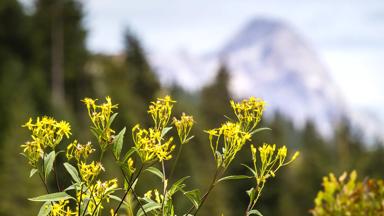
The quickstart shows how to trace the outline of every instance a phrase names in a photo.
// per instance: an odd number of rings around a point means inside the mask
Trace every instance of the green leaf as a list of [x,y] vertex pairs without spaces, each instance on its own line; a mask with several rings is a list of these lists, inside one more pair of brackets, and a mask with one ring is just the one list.
[[119,113],[114,113],[110,118],[108,122],[107,128],[108,127],[109,128],[118,114]]
[[87,188],[85,184],[82,184],[82,182],[78,183],[75,183],[71,185],[64,189],[64,191],[75,190],[80,190],[81,186],[83,187],[83,191],[87,190]]
[[247,216],[254,215],[263,216],[259,211],[254,209],[255,210],[249,210],[251,211],[247,212]]
[[227,176],[219,179],[218,182],[229,180],[234,180],[243,179],[247,179],[252,178],[251,176],[243,175],[230,175],[232,176]]
[[187,138],[183,143],[184,144],[188,143],[190,140],[194,138],[194,136],[191,136]]
[[192,203],[195,207],[196,208],[198,208],[200,200],[200,191],[199,189],[195,189],[193,190],[184,192],[184,194]]
[[38,169],[34,168],[32,169],[31,169],[29,177],[31,178],[37,171],[38,173]]
[[256,196],[256,192],[254,188],[252,188],[246,191],[246,192],[250,198],[250,202],[253,202]]
[[99,134],[97,133],[97,129],[96,129],[92,127],[91,128],[90,130],[94,136],[98,139],[99,138]]
[[[144,211],[147,213],[149,213],[151,211],[161,208],[161,204],[155,202],[151,202],[149,203],[148,203],[144,205],[143,206]],[[140,208],[137,213],[137,216],[141,216],[145,214],[144,213],[141,208]]]
[[124,136],[126,129],[126,127],[124,127],[114,139],[113,144],[113,153],[117,159],[118,160],[119,160],[122,148]]
[[173,128],[171,127],[166,127],[162,130],[161,137],[163,137]]
[[264,128],[259,128],[251,132],[251,135],[261,132],[267,130],[273,130],[271,128],[263,127]]
[[61,153],[65,153],[65,151],[63,150],[59,150],[61,151],[56,152],[56,157]]
[[[123,200],[119,197],[114,195],[109,194],[108,197],[116,201],[120,202]],[[125,205],[130,205],[125,201],[123,201],[124,206]]]
[[74,181],[78,183],[82,182],[81,181],[80,177],[79,176],[78,172],[75,167],[70,164],[67,162],[63,164],[65,165],[64,166],[68,172],[71,176]]
[[126,153],[122,162],[124,163],[128,161],[129,157],[135,152],[136,152],[136,148],[132,147],[131,146],[131,150],[130,148]]
[[254,171],[252,168],[245,164],[240,164],[250,170],[255,177],[257,177],[257,173],[256,175],[255,169]]
[[52,207],[50,203],[50,201],[49,203],[48,201],[44,203],[41,207],[39,211],[38,216],[45,216],[49,215],[49,214],[51,211]]
[[154,174],[160,178],[161,179],[165,178],[163,177],[163,173],[158,169],[154,167],[149,167],[145,170],[148,171]]
[[30,198],[27,200],[39,202],[43,202],[50,201],[48,202],[57,201],[71,199],[75,199],[66,193],[64,192],[56,192],[58,193],[53,193],[40,196],[32,198]]
[[51,171],[52,171],[53,165],[55,158],[56,154],[55,151],[50,152],[48,155],[47,154],[44,158],[44,162],[45,172],[44,174],[46,179]]
[[171,196],[180,190],[182,190],[185,186],[185,184],[183,184],[184,181],[190,177],[191,176],[185,176],[174,183],[169,190],[169,195]]

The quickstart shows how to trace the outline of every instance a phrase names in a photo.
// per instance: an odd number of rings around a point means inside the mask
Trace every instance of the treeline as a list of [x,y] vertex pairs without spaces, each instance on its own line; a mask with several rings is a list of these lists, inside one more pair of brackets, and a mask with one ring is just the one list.
[[[84,11],[80,1],[68,0],[36,0],[32,7],[25,8],[18,0],[1,0],[0,5],[0,170],[0,215],[32,215],[38,211],[39,206],[25,199],[45,192],[37,179],[28,179],[28,167],[24,164],[20,146],[26,139],[27,132],[20,127],[31,117],[43,115],[53,115],[58,119],[67,119],[72,125],[74,136],[85,142],[91,139],[86,111],[80,100],[86,96],[101,99],[108,95],[119,105],[119,116],[114,128],[131,127],[137,123],[145,125],[150,123],[146,111],[149,102],[162,95],[169,94],[177,101],[176,114],[184,112],[194,115],[196,123],[193,133],[196,137],[186,146],[181,158],[182,163],[177,167],[175,175],[180,176],[191,175],[195,181],[189,183],[204,190],[213,173],[214,163],[210,152],[207,135],[202,131],[216,126],[225,121],[224,115],[231,118],[231,110],[228,102],[231,97],[228,87],[229,75],[226,65],[221,66],[213,83],[196,93],[184,92],[181,87],[176,86],[169,88],[163,88],[146,58],[146,54],[137,36],[128,30],[125,35],[125,52],[119,55],[113,56],[91,53],[86,48],[85,43],[87,32],[83,25]],[[339,125],[332,138],[324,139],[319,134],[311,121],[302,129],[295,128],[290,120],[277,113],[270,119],[264,119],[261,125],[272,128],[272,132],[261,132],[253,142],[257,145],[267,142],[300,150],[302,155],[292,166],[282,171],[265,189],[258,209],[266,215],[306,215],[313,206],[313,200],[321,186],[322,177],[332,171],[338,174],[345,170],[357,169],[359,175],[380,178],[384,177],[384,149],[382,143],[377,143],[368,147],[356,132],[352,131],[347,121]],[[252,183],[245,180],[241,182],[228,182],[216,188],[202,211],[202,215],[234,215],[246,208],[247,196],[244,192]],[[238,163],[232,164],[250,163],[249,145],[239,155]],[[247,172],[243,166],[232,166],[228,174],[237,174]],[[129,135],[125,141],[126,145],[132,145]]]

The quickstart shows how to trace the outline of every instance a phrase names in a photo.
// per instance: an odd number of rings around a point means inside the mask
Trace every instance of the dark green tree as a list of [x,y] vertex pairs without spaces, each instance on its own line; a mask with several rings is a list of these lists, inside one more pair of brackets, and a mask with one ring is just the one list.
[[206,121],[206,125],[209,127],[217,127],[219,123],[224,123],[225,119],[224,115],[230,115],[232,112],[229,102],[230,98],[230,94],[228,89],[229,81],[229,73],[227,67],[222,63],[218,71],[215,79],[213,83],[203,88],[201,92],[201,101],[200,106],[201,112],[203,116]]
[[127,31],[125,35],[125,60],[127,75],[130,81],[130,84],[132,87],[133,92],[145,101],[151,101],[158,92],[160,88],[160,84],[147,59],[146,54],[138,38],[131,31]]
[[35,0],[35,13],[32,15],[34,32],[33,36],[35,45],[38,50],[37,55],[37,59],[41,67],[45,73],[45,82],[50,84],[51,94],[54,105],[63,105],[66,98],[76,109],[81,98],[89,92],[88,87],[87,78],[84,69],[88,54],[85,45],[86,32],[82,24],[83,12],[81,1],[71,0]]

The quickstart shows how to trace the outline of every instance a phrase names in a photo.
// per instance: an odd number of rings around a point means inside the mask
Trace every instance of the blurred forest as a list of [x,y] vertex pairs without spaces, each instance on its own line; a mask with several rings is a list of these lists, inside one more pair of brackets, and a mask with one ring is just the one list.
[[[194,115],[196,123],[193,133],[196,137],[185,147],[181,158],[182,164],[176,168],[176,176],[194,176],[189,183],[204,190],[210,180],[215,165],[209,148],[208,137],[202,130],[218,126],[232,112],[229,105],[230,93],[227,87],[229,76],[225,64],[221,67],[214,82],[195,93],[184,92],[180,86],[166,88],[162,87],[147,60],[145,51],[138,37],[127,29],[125,36],[125,50],[123,54],[114,56],[90,53],[87,49],[85,43],[87,32],[82,23],[84,16],[83,6],[80,1],[68,0],[35,0],[32,8],[26,9],[18,0],[0,0],[0,7],[0,171],[0,215],[33,215],[37,213],[40,206],[26,199],[45,193],[37,178],[29,178],[29,168],[24,158],[19,154],[21,150],[20,146],[27,138],[27,130],[20,127],[31,117],[48,115],[67,120],[72,124],[73,137],[78,137],[83,143],[91,139],[85,107],[80,101],[83,97],[102,98],[108,95],[118,104],[119,117],[114,124],[118,130],[125,126],[131,128],[135,123],[149,124],[146,109],[150,101],[165,94],[170,94],[177,101],[175,115],[184,112]],[[382,143],[366,145],[357,131],[351,130],[347,120],[340,125],[332,138],[325,139],[319,135],[313,123],[308,122],[303,129],[296,129],[291,122],[276,112],[273,118],[263,119],[262,126],[272,128],[272,132],[262,132],[252,141],[256,144],[267,142],[283,145],[301,152],[299,159],[289,167],[283,170],[267,185],[257,209],[265,215],[308,215],[317,192],[321,187],[322,177],[333,171],[338,175],[344,171],[357,170],[359,175],[380,178],[384,177],[384,149]],[[252,183],[245,180],[237,182],[228,182],[216,187],[202,211],[202,215],[236,215],[244,210],[248,202],[248,198],[245,192]],[[248,172],[240,163],[250,163],[251,156],[247,145],[230,168],[228,174],[238,174]],[[133,145],[129,136],[125,140],[125,145]],[[112,175],[118,176],[117,170],[113,171]]]

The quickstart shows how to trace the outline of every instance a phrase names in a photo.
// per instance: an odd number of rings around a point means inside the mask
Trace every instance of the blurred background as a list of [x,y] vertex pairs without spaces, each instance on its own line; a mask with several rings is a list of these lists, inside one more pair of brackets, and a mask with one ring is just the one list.
[[[145,110],[151,100],[169,93],[177,102],[175,113],[185,112],[196,116],[195,139],[183,149],[182,163],[177,170],[176,176],[190,175],[195,177],[188,183],[204,190],[211,177],[214,164],[206,135],[202,130],[219,126],[231,110],[228,102],[230,98],[239,99],[251,96],[262,97],[268,104],[261,126],[270,127],[274,131],[260,133],[252,140],[256,145],[265,142],[287,145],[290,149],[301,151],[301,156],[292,166],[283,170],[267,185],[258,208],[264,215],[308,215],[317,192],[321,187],[321,178],[330,171],[339,175],[344,171],[357,170],[361,178],[365,176],[384,178],[384,130],[384,72],[384,3],[380,0],[336,0],[314,1],[286,0],[274,1],[248,0],[235,1],[227,0],[195,1],[160,0],[156,1],[92,0],[0,0],[0,215],[35,215],[40,206],[25,199],[45,193],[37,178],[29,178],[29,166],[20,154],[21,146],[28,138],[28,132],[20,126],[30,118],[45,115],[68,120],[73,127],[73,138],[77,137],[84,143],[92,139],[88,130],[89,121],[80,100],[85,97],[102,98],[108,95],[119,105],[119,118],[115,125],[118,130],[125,126],[129,128],[139,122],[147,126],[150,122]],[[248,201],[245,192],[253,182],[241,181],[225,183],[216,188],[203,209],[202,215],[237,215],[245,209]],[[237,174],[247,172],[239,163],[250,163],[249,149],[245,147],[238,159],[231,167],[227,174]],[[124,144],[133,145],[128,136]],[[180,206],[186,206],[185,201],[180,198]],[[147,185],[141,185],[139,190],[145,191]],[[111,175],[117,175],[117,171],[111,168]]]

